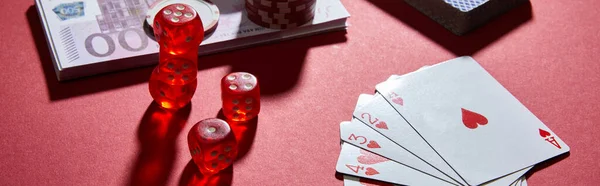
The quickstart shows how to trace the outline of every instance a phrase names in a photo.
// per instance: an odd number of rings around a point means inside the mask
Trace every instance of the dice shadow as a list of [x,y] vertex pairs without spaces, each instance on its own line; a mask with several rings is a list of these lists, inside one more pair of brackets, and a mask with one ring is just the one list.
[[169,178],[173,171],[175,161],[177,157],[177,139],[182,131],[189,117],[191,109],[191,103],[184,107],[176,111],[168,111],[161,109],[157,103],[152,102],[148,107],[141,120],[138,129],[137,134],[139,146],[138,156],[134,164],[129,181],[129,185],[136,186],[159,186],[166,185]]
[[491,44],[503,36],[527,22],[533,18],[532,7],[529,1],[491,20],[486,24],[462,36],[455,35],[436,22],[423,14],[405,2],[400,0],[395,1],[385,0],[367,0],[371,3],[389,14],[438,44],[454,54],[458,56],[469,55],[473,55],[487,46]]
[[256,134],[258,123],[258,118],[261,116],[257,116],[251,120],[244,122],[239,122],[228,120],[223,113],[222,109],[220,109],[216,117],[217,118],[224,120],[228,122],[232,130],[237,141],[238,147],[238,154],[235,160],[236,162],[244,158],[250,150],[253,144]]
[[198,169],[195,163],[191,159],[183,170],[181,177],[178,184],[180,186],[229,186],[232,184],[233,176],[233,172],[234,166],[230,166],[214,175],[203,175]]
[[261,96],[269,97],[269,96],[281,94],[293,89],[298,82],[301,76],[308,52],[311,48],[338,43],[347,42],[346,31],[337,31],[335,32],[324,33],[304,38],[294,39],[265,45],[261,45],[241,50],[230,51],[225,55],[210,55],[205,57],[203,63],[199,63],[199,70],[207,69],[225,64],[231,67],[228,73],[235,72],[247,72],[256,76],[259,82],[261,90]]

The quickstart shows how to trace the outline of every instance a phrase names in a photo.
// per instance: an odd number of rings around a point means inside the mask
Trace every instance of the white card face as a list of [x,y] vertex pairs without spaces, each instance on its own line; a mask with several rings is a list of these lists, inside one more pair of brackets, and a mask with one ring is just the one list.
[[353,118],[352,122],[342,122],[340,125],[341,137],[343,141],[374,153],[389,159],[407,167],[423,172],[423,174],[427,174],[438,179],[442,179],[448,182],[457,185],[461,185],[452,179],[417,157],[370,128],[359,121]]
[[343,176],[344,182],[344,186],[400,186],[389,183],[379,181],[370,179],[362,178],[346,175]]
[[[399,79],[380,83],[376,88],[395,109],[435,150],[471,185],[479,185],[569,151],[569,147],[555,134],[516,99],[476,62],[471,57],[462,57],[429,67],[421,71],[403,76]],[[354,117],[361,115],[355,112]]]
[[464,184],[464,182],[456,172],[454,172],[451,168],[419,135],[387,102],[381,94],[375,94],[371,101],[353,112],[354,117],[363,123],[392,141],[397,145],[405,149],[445,174],[454,180]]
[[[350,122],[342,122],[340,125],[340,129],[342,141],[352,144],[356,146],[405,165],[414,168],[450,182],[457,184],[456,182],[450,179],[444,179],[449,177],[443,174],[439,171],[396,144],[384,136],[361,123],[356,119],[354,119]],[[520,177],[527,173],[533,166],[524,169],[503,177],[484,184],[486,186],[505,186],[518,181],[520,182]],[[369,103],[370,100],[373,99],[374,95],[365,94],[361,94],[357,100],[356,109],[360,108]],[[397,75],[393,75],[388,80],[399,79],[401,76]]]
[[[375,177],[381,172],[378,170],[388,170],[394,173],[402,174],[407,172],[406,166],[404,166],[396,162],[365,150],[347,143],[342,143],[342,149],[336,170],[339,172],[346,174],[362,177],[362,179],[356,177],[344,175],[344,185],[358,186],[369,185],[367,184],[376,185],[387,186],[392,184],[377,182],[373,180],[365,180],[364,178],[372,179],[399,184],[404,184],[400,183],[394,182],[394,178],[389,178],[387,174],[380,177]],[[528,167],[528,168],[521,170],[498,179],[481,185],[482,186],[502,186],[511,185],[520,186],[525,177],[521,178],[528,171],[533,167]],[[425,182],[409,185],[429,185],[433,183],[426,181],[432,178],[430,176]],[[349,156],[349,160],[353,157],[357,160],[351,161],[346,161],[342,160],[342,156]],[[351,171],[351,173],[340,171],[340,166],[342,166]],[[341,165],[339,164],[342,162],[356,162],[355,164]],[[411,179],[409,180],[402,180],[403,183],[418,181]],[[371,175],[366,175],[371,167]],[[345,154],[347,153],[351,153],[354,151],[353,155]],[[447,181],[444,185],[451,185]],[[414,171],[408,171],[408,173],[414,173]],[[364,174],[361,174],[363,170],[365,170]],[[357,156],[356,150],[359,151]],[[421,178],[428,178],[426,177],[418,177]]]
[[[456,185],[461,185],[459,183],[429,164],[387,138],[376,131],[365,125],[360,121],[354,118],[351,122],[342,122],[340,125],[340,136],[342,141],[364,149],[397,162],[408,167],[421,171],[425,174],[428,174],[439,179],[442,179]],[[358,109],[367,104],[373,99],[374,95],[360,94],[355,109]]]
[[449,183],[439,179],[434,178],[419,171],[412,169],[380,156],[347,143],[343,143],[336,167],[336,171],[344,174],[377,180],[396,184],[407,185],[437,185],[441,186],[446,185],[453,185]]
[[[486,183],[482,185],[489,186],[500,186],[511,185],[520,186],[523,181],[526,178],[520,178],[529,171],[534,166],[531,166],[521,170],[497,179]],[[369,103],[365,100],[369,99],[372,99],[373,95],[371,95],[365,96],[361,95],[358,100],[357,107],[357,109],[359,104],[361,108],[364,104]],[[387,81],[399,79],[404,75],[392,75],[387,79]],[[429,67],[430,66],[425,66],[423,67],[422,67],[416,71],[407,74],[409,74],[414,73],[425,69]],[[374,152],[390,159],[395,160],[395,159],[376,152],[377,151],[372,151]]]

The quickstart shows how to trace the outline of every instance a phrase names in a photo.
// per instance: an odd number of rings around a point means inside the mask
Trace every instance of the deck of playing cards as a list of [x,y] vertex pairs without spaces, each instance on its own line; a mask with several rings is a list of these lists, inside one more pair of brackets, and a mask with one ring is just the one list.
[[351,121],[341,122],[340,127],[342,146],[336,168],[337,172],[344,174],[344,185],[484,185],[488,186],[527,185],[524,175],[535,165],[556,156],[569,152],[569,146],[563,141],[522,104],[471,57],[460,57],[415,71],[401,76],[393,75],[386,81],[378,84],[374,95],[360,95]]
[[437,22],[452,32],[457,35],[462,35],[484,24],[494,18],[524,3],[528,2],[528,0],[403,0],[421,12]]

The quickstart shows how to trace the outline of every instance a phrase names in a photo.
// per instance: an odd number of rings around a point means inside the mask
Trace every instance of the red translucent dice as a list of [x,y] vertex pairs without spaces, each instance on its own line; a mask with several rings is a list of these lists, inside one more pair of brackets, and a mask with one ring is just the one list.
[[152,72],[149,83],[149,89],[150,93],[156,102],[162,107],[168,109],[178,109],[184,107],[191,99],[194,94],[197,84],[197,50],[204,37],[204,31],[202,23],[197,13],[191,6],[184,4],[173,4],[165,7],[157,13],[154,20],[153,27],[156,39],[159,45],[160,50],[159,55],[159,64]]
[[232,164],[237,155],[237,151],[238,149],[236,140],[228,123],[220,119],[215,118],[211,118],[200,121],[193,126],[188,134],[188,145],[194,162],[203,174],[214,174],[226,168]]
[[189,52],[195,53],[197,58],[197,50],[204,37],[204,30],[201,19],[196,11],[190,6],[186,4],[171,4],[160,10],[155,16],[153,27],[156,40],[160,44],[161,52],[165,52],[172,55],[176,55],[185,54]]
[[221,83],[222,100],[223,104],[222,108],[223,110],[223,114],[229,119],[233,121],[244,121],[251,120],[259,114],[260,110],[260,90],[257,78],[252,74],[244,72],[234,72],[222,78]]

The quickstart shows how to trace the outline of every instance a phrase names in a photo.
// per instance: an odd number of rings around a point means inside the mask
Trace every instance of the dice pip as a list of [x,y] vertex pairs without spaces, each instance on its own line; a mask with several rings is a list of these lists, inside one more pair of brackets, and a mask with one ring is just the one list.
[[217,173],[231,165],[236,157],[238,149],[236,140],[228,123],[220,119],[214,118],[209,118],[196,123],[191,129],[188,134],[188,146],[194,162],[202,173],[210,175]]
[[202,23],[198,14],[191,6],[184,4],[173,4],[165,7],[158,12],[154,19],[153,26],[155,37],[159,45],[159,64],[152,72],[149,82],[149,91],[154,100],[162,107],[168,109],[178,109],[184,107],[191,99],[194,94],[197,84],[197,59],[198,55],[197,50],[204,37],[204,31]]
[[257,78],[252,74],[244,72],[235,72],[229,74],[222,78],[221,83],[222,100],[223,104],[222,103],[223,114],[229,119],[233,121],[247,121],[252,119],[257,116],[260,111],[260,87]]

